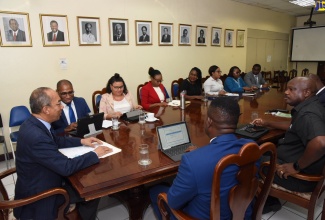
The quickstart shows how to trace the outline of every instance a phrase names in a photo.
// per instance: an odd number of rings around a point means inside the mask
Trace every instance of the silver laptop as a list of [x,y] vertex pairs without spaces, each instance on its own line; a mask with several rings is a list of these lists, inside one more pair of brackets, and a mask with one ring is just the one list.
[[157,127],[157,133],[159,141],[159,149],[170,158],[175,161],[180,161],[182,156],[185,152],[185,150],[190,146],[194,146],[191,142],[186,123],[184,122],[178,122],[180,123],[171,124]]

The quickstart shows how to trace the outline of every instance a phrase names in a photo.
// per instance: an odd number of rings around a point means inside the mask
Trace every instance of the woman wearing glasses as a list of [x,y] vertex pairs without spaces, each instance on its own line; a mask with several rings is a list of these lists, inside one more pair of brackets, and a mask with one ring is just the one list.
[[142,106],[136,104],[136,103],[132,96],[128,91],[123,79],[118,73],[115,73],[109,80],[106,87],[107,93],[102,95],[102,97],[100,103],[99,112],[104,112],[104,119],[110,119],[113,117],[121,117],[121,115],[134,109],[142,109]]
[[222,72],[218,66],[214,65],[210,67],[208,71],[210,76],[204,83],[203,88],[204,86],[204,92],[208,95],[223,95],[227,92],[224,89],[224,88],[221,78],[220,80],[221,74]]
[[193,67],[189,73],[189,74],[188,78],[183,81],[180,87],[180,91],[186,90],[186,93],[185,98],[188,99],[201,99],[203,98],[202,93],[202,81],[201,83],[202,78],[202,74],[200,69],[196,67]]
[[233,66],[229,71],[228,76],[225,81],[225,90],[228,92],[232,92],[241,93],[247,91],[252,91],[252,88],[248,87],[247,86],[243,79],[242,79],[240,75],[241,71],[237,66]]
[[170,97],[169,96],[165,87],[163,86],[162,81],[163,81],[161,72],[151,67],[150,67],[148,72],[150,76],[150,80],[146,85],[142,87],[141,92],[141,104],[143,108],[147,110],[152,107],[159,106],[167,106],[168,104],[165,99]]

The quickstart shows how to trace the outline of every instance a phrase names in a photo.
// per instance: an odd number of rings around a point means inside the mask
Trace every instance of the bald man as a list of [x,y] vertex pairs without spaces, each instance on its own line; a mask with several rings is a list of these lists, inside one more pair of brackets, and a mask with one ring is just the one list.
[[[256,119],[252,122],[257,125],[271,127],[286,130],[285,137],[279,140],[277,149],[278,157],[278,164],[276,174],[274,178],[274,183],[292,191],[307,192],[311,192],[315,188],[316,183],[301,180],[291,177],[291,175],[301,172],[308,174],[321,174],[325,163],[325,109],[319,101],[317,96],[315,96],[317,90],[315,82],[309,78],[305,77],[296,77],[288,82],[287,89],[285,92],[285,100],[287,104],[294,107],[291,111],[292,118],[291,122],[278,122],[266,121],[262,119]],[[270,208],[264,208],[263,213],[280,210],[281,206],[279,202],[275,206],[275,199],[273,204],[269,203]],[[267,200],[266,205],[269,205]]]

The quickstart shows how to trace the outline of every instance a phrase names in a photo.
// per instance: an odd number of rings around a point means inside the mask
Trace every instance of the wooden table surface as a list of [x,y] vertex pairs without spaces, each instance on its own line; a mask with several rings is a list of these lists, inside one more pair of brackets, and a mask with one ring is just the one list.
[[[176,174],[180,162],[172,161],[157,149],[158,143],[156,132],[156,127],[161,125],[173,123],[186,120],[192,142],[197,146],[203,146],[209,144],[209,139],[204,131],[204,120],[205,120],[209,103],[197,100],[192,102],[183,110],[170,106],[163,108],[153,108],[150,111],[155,113],[155,117],[159,118],[159,121],[143,124],[121,122],[119,130],[104,129],[102,134],[97,137],[123,150],[119,153],[102,159],[100,159],[100,163],[82,170],[69,177],[72,184],[83,198],[87,200],[98,198],[128,189],[168,177]],[[268,115],[264,115],[265,111],[272,109],[292,109],[285,102],[283,92],[276,89],[271,89],[268,91],[263,91],[254,97],[232,97],[239,99],[239,103],[241,110],[241,114],[238,126],[251,122],[252,114],[269,120],[291,120]],[[139,156],[138,153],[138,147],[141,143],[145,143],[149,145],[149,156],[153,163],[145,167],[138,165]],[[284,131],[280,130],[272,130],[257,141],[259,143],[270,141],[275,142],[284,135]]]

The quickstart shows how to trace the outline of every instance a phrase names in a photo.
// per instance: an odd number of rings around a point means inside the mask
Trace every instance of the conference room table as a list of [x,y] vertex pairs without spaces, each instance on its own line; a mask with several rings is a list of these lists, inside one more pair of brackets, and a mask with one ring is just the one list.
[[[121,191],[123,195],[128,195],[126,199],[130,217],[130,219],[142,219],[143,212],[148,204],[148,193],[142,194],[144,184],[159,182],[168,177],[174,176],[177,172],[180,162],[175,162],[158,150],[158,140],[155,127],[182,121],[186,122],[192,143],[196,146],[201,147],[208,144],[210,140],[205,133],[204,125],[208,107],[211,101],[206,102],[199,100],[191,100],[183,111],[178,107],[166,106],[168,107],[157,107],[150,109],[159,120],[143,124],[121,121],[119,130],[103,129],[103,133],[96,137],[123,150],[119,153],[100,159],[100,163],[89,167],[78,172],[69,177],[72,185],[85,200],[89,200],[109,195],[119,195]],[[228,97],[230,98],[237,99],[241,109],[241,113],[238,126],[244,125],[252,121],[253,118],[260,117],[264,119],[276,121],[291,120],[264,113],[272,109],[292,109],[285,103],[283,90],[272,88],[269,90],[261,90],[253,97],[248,96]],[[144,143],[149,145],[149,156],[152,161],[151,165],[145,166],[138,165],[139,155],[138,146]],[[285,131],[271,128],[269,132],[256,141],[260,144],[269,141],[277,143],[278,139],[284,136]]]

